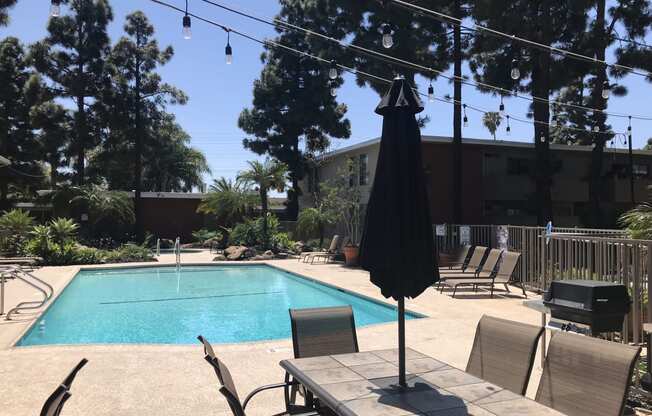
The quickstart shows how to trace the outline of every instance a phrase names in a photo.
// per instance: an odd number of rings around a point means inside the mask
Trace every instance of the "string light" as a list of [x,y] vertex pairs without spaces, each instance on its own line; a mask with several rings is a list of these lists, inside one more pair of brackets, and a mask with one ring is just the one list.
[[501,95],[501,100],[499,108],[499,115],[502,117],[506,116],[505,115],[505,106],[503,102],[503,98]]
[[507,122],[506,131],[506,135],[509,136],[511,135],[510,117],[508,114],[506,117]]
[[55,17],[55,18],[60,16],[61,9],[60,6],[60,0],[51,0],[50,13],[50,17]]
[[632,128],[631,121],[632,117],[630,115],[629,117],[629,122],[627,130],[627,136],[630,141],[632,140]]
[[230,44],[230,31],[227,31],[227,43],[225,49],[226,64],[228,65],[232,64],[233,60],[233,53],[232,48]]
[[521,73],[519,68],[519,64],[518,60],[514,59],[512,60],[510,76],[513,80],[517,80],[521,77]]
[[337,95],[337,87],[334,81],[331,80],[329,84],[330,90],[330,94],[332,97],[336,97]]
[[610,96],[611,87],[608,81],[604,81],[601,95],[603,99],[607,100]]
[[540,137],[540,141],[543,143],[547,142],[546,141],[546,137],[545,133],[542,133]]
[[389,49],[393,47],[394,45],[394,41],[392,33],[392,30],[389,24],[384,24],[382,30],[382,44],[385,49]]
[[191,19],[188,13],[188,0],[186,0],[185,5],[185,14],[182,20],[183,28],[183,35],[184,39],[189,40],[190,40],[192,36],[191,25]]
[[339,75],[337,62],[334,60],[332,60],[330,64],[329,75],[329,77],[331,80],[335,80],[338,76]]
[[432,103],[433,102],[435,101],[434,88],[431,82],[428,88],[428,101]]
[[468,119],[466,111],[467,107],[467,104],[463,104],[463,127],[468,127],[469,123],[468,124]]
[[595,132],[599,132],[600,131],[600,127],[597,125],[596,124],[593,128],[594,133]]

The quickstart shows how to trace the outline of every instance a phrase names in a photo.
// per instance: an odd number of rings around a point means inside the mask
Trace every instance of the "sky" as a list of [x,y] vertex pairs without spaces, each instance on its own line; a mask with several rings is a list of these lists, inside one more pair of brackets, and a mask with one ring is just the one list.
[[[236,36],[230,37],[234,55],[233,65],[226,65],[224,59],[226,35],[221,29],[193,20],[192,39],[186,41],[182,36],[181,15],[150,0],[110,0],[115,17],[108,31],[114,43],[120,38],[126,15],[137,10],[143,11],[154,26],[160,47],[171,45],[175,51],[174,59],[159,71],[164,81],[184,90],[191,97],[187,105],[168,107],[192,138],[192,146],[204,152],[211,168],[211,174],[206,176],[206,182],[210,184],[213,178],[234,176],[246,167],[246,162],[259,157],[242,147],[242,140],[247,135],[237,127],[238,116],[243,109],[251,106],[253,81],[260,75],[262,67],[260,56],[263,50],[261,45]],[[349,140],[334,140],[333,149],[339,148],[377,137],[381,134],[382,119],[373,112],[380,97],[369,88],[358,88],[351,75],[344,75],[345,83],[338,93],[338,100],[348,106],[347,116],[351,122],[352,134]],[[45,0],[21,0],[9,11],[11,21],[8,27],[0,28],[0,37],[16,36],[27,45],[45,37],[50,3]],[[275,33],[272,27],[227,12],[197,0],[190,0],[190,11],[261,39],[274,37]],[[613,97],[609,102],[609,111],[652,116],[649,99],[652,86],[641,77],[631,75],[620,82],[630,90],[626,97]],[[432,119],[422,130],[423,135],[452,136],[453,105],[445,103],[427,103],[424,113]],[[219,0],[224,4],[267,19],[274,17],[280,9],[277,0]],[[499,99],[476,91],[471,86],[463,86],[464,102],[489,111],[498,111]],[[507,140],[532,142],[533,125],[513,122],[511,136],[506,136],[504,122],[497,135],[499,140]],[[469,125],[463,132],[465,138],[492,139],[491,135],[482,125],[480,113],[468,111]],[[652,121],[635,121],[633,127],[635,148],[643,147],[652,133]],[[528,101],[512,98],[505,101],[507,112],[524,119],[528,109]],[[452,95],[452,86],[443,78],[433,83],[437,96]],[[614,131],[626,131],[626,119],[612,118],[611,123]],[[428,80],[417,79],[418,86],[424,93],[428,86]],[[180,7],[184,7],[183,0],[165,0]]]

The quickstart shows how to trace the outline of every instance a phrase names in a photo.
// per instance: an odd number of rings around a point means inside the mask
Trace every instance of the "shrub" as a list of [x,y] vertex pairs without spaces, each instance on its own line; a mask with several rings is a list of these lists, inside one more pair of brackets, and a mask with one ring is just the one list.
[[245,220],[245,222],[237,224],[232,230],[229,236],[229,245],[235,245],[254,246],[258,244],[258,239],[256,231],[255,222],[251,220]]
[[293,250],[296,242],[290,239],[289,235],[286,233],[276,233],[271,237],[270,241],[273,250],[278,251],[284,251]]
[[192,233],[194,241],[203,247],[209,247],[214,242],[220,242],[223,237],[221,232],[217,231],[213,231],[206,229],[201,229]]
[[51,221],[49,225],[50,234],[53,241],[58,244],[65,244],[70,242],[75,241],[76,236],[79,228],[78,224],[71,219],[67,218],[58,218]]
[[23,252],[33,226],[34,219],[28,213],[18,209],[14,209],[3,214],[0,218],[0,251],[5,251],[11,255],[23,254]]
[[104,258],[105,262],[110,263],[146,262],[156,261],[153,254],[147,246],[142,246],[130,243],[123,245],[117,249],[112,251],[106,252]]

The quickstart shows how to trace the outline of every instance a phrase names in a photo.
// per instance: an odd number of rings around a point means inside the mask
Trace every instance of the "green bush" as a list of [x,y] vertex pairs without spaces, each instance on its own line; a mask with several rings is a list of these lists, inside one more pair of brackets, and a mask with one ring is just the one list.
[[270,241],[273,250],[278,251],[284,251],[293,250],[294,248],[295,241],[291,240],[287,233],[276,233],[271,237]]
[[155,261],[154,256],[150,249],[145,246],[136,245],[136,244],[129,243],[123,245],[117,249],[105,253],[104,259],[106,263],[117,263],[140,262],[148,262]]
[[5,212],[0,218],[0,251],[6,252],[10,255],[19,255],[24,254],[25,245],[29,238],[29,234],[33,227],[34,219],[28,213],[18,209]]
[[53,241],[58,244],[64,244],[75,241],[79,227],[80,226],[71,219],[67,218],[58,218],[51,221],[49,225],[50,234]]
[[202,247],[209,247],[215,242],[219,243],[223,239],[222,233],[218,231],[214,231],[206,229],[201,229],[196,231],[192,232],[193,240],[197,243]]
[[[264,243],[263,226],[263,218],[260,217],[254,220],[247,219],[245,222],[237,224],[231,231],[229,238],[229,245],[242,245],[250,247],[258,247],[264,249],[268,249],[273,247],[263,247]],[[278,229],[280,224],[278,218],[273,215],[269,215],[267,220],[268,228],[268,234],[270,237],[270,245],[273,245],[274,237],[279,233]]]

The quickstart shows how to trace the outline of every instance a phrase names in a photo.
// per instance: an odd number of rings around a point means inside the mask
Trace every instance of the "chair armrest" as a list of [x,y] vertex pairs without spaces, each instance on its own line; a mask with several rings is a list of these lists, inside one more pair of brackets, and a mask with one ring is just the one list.
[[244,400],[242,406],[244,410],[252,398],[259,393],[264,391],[279,388],[283,388],[288,387],[294,385],[298,385],[299,383],[295,381],[289,381],[291,382],[286,382],[268,385],[260,387],[252,391]]

